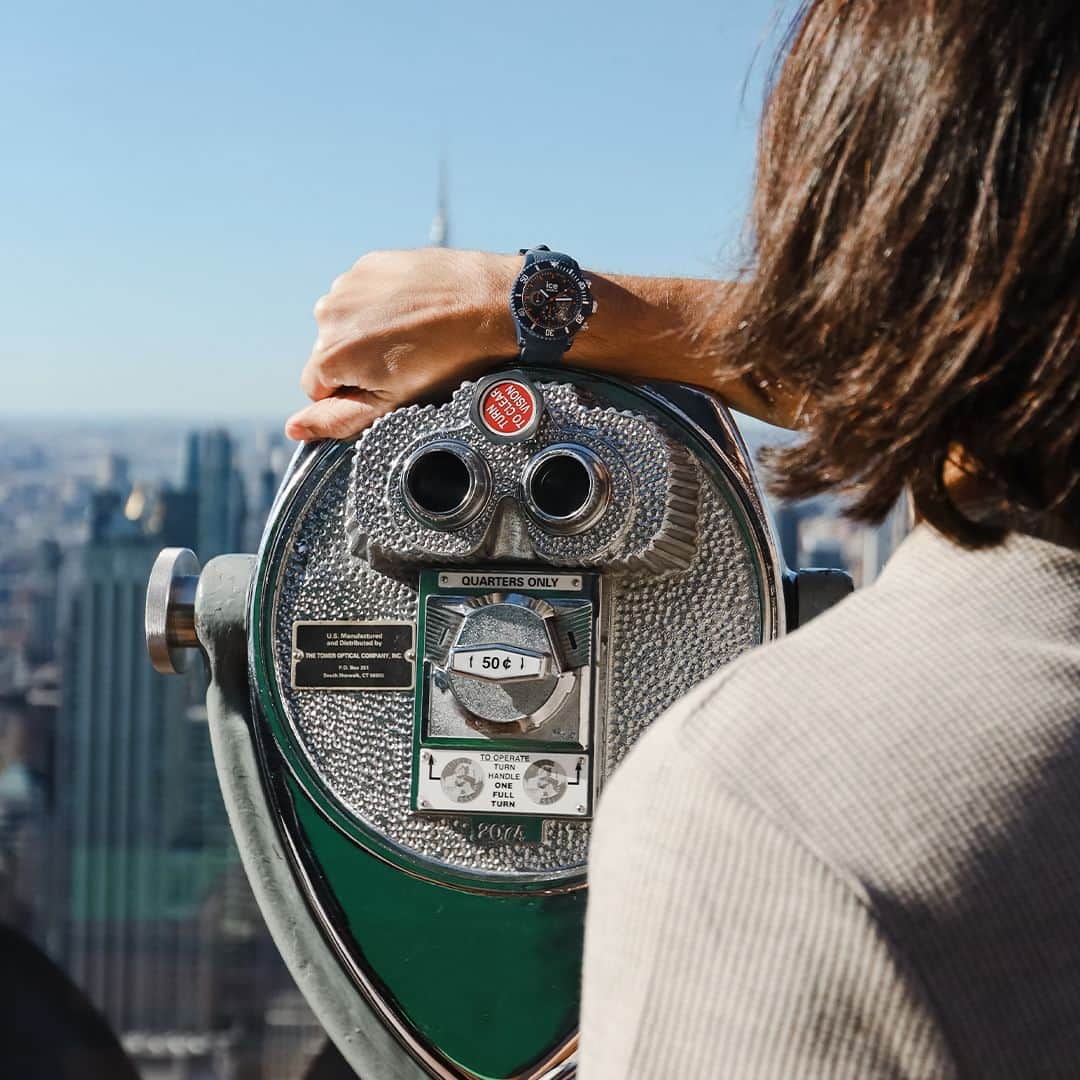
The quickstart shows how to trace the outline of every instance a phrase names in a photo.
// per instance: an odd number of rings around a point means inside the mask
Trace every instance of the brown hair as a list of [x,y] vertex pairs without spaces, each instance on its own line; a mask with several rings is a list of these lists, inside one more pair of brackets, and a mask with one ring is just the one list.
[[1018,507],[1051,516],[1074,529],[1080,517],[1080,366],[1078,352],[1080,182],[1077,137],[1080,120],[1080,4],[1075,0],[810,0],[796,20],[765,108],[753,210],[754,258],[724,350],[743,372],[766,376],[806,396],[802,440],[771,455],[778,493],[797,498],[834,490],[847,496],[856,519],[879,521],[907,486],[920,513],[943,533],[970,546],[996,541],[1007,529],[975,520],[951,496],[943,480],[946,462],[959,451],[983,482]]

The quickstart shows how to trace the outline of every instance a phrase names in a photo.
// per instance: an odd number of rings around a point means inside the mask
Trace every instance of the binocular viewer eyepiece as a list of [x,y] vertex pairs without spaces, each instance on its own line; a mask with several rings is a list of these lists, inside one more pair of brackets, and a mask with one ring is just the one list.
[[[584,531],[598,518],[610,497],[610,476],[602,460],[586,446],[563,442],[546,447],[529,459],[522,473],[518,501],[534,522],[551,533],[570,535]],[[472,522],[492,493],[492,474],[485,460],[466,442],[450,439],[437,439],[411,452],[402,469],[401,488],[406,504],[418,521],[433,528],[454,529]]]
[[466,524],[473,519],[491,494],[491,474],[484,460],[467,444],[459,440],[438,439],[417,449],[409,456],[402,471],[401,484],[402,494],[410,510],[419,521],[434,528],[454,529]]
[[522,479],[522,502],[528,514],[542,527],[552,532],[572,535],[588,529],[604,511],[610,496],[610,476],[603,462],[595,453],[585,446],[563,443],[550,446],[536,454],[527,464]]
[[797,577],[783,567],[745,446],[725,409],[708,394],[683,386],[641,387],[562,368],[503,371],[460,387],[447,401],[393,411],[353,443],[323,443],[300,450],[283,482],[257,557],[222,556],[199,574],[191,553],[162,553],[148,593],[147,634],[155,666],[176,671],[196,639],[212,663],[208,711],[219,777],[246,870],[273,935],[318,1016],[360,1076],[549,1077],[573,1076],[589,824],[605,781],[647,727],[667,706],[743,652],[790,629],[798,606],[806,613],[851,588],[846,579]]

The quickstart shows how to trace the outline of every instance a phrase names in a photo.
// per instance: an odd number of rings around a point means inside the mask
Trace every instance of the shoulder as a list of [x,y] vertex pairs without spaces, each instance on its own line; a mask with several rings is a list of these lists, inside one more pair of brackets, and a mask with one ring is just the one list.
[[[796,913],[808,887],[823,889],[816,911],[848,911],[847,924],[881,933],[901,951],[975,1063],[973,1073],[993,1072],[1004,1061],[1021,1073],[1037,1059],[1051,1072],[1076,1056],[1064,1033],[1075,1031],[1080,939],[1073,929],[1080,902],[1080,593],[1076,555],[1029,545],[1025,551],[933,555],[903,564],[885,583],[857,594],[790,636],[746,654],[697,688],[657,721],[630,753],[602,795],[590,861],[590,880],[631,893],[648,877],[699,883],[698,898],[717,880],[756,913],[774,893],[790,896]],[[651,906],[673,903],[674,885]]]
[[591,1076],[708,1075],[719,1059],[733,1075],[952,1075],[954,1071],[943,1027],[916,970],[879,923],[872,902],[857,882],[829,863],[767,812],[718,785],[710,763],[686,749],[674,724],[662,724],[649,733],[648,752],[630,759],[604,796],[590,855],[590,885],[582,1009],[582,1070]]
[[902,882],[914,863],[924,860],[937,866],[940,887],[966,871],[983,830],[1019,828],[1019,808],[1045,797],[1046,769],[1064,770],[1071,783],[1063,798],[1074,798],[1072,778],[1080,773],[1080,748],[1073,750],[1072,728],[1080,710],[1080,650],[1075,557],[1035,542],[1012,551],[963,553],[924,533],[909,539],[889,580],[857,593],[795,633],[748,653],[701,685],[657,722],[624,764],[628,782],[646,786],[674,752],[710,773],[716,786],[757,807],[830,861],[880,889]]
[[[583,1060],[600,1076],[661,1075],[654,1063],[680,1055],[681,1075],[706,1075],[702,1061],[723,1059],[739,1074],[952,1075],[944,1024],[922,979],[919,948],[909,951],[910,935],[879,906],[884,895],[902,893],[904,874],[888,882],[874,858],[887,844],[859,827],[860,819],[889,824],[891,812],[875,803],[871,785],[862,783],[847,712],[834,710],[826,688],[843,670],[810,626],[792,638],[750,653],[701,686],[654,724],[624,762],[603,794],[590,853],[590,892],[582,1015]],[[709,1035],[698,1040],[683,1038],[654,1039],[650,1010],[663,1002],[672,1023]],[[823,684],[811,701],[799,688],[797,671],[806,665],[820,672]],[[638,1033],[629,1045],[618,1037],[629,1030]]]

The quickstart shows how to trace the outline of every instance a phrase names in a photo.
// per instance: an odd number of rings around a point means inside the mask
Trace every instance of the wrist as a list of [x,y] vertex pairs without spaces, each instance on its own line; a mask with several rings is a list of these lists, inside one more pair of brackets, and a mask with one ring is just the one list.
[[513,283],[521,269],[521,257],[517,255],[506,255],[491,253],[476,253],[480,261],[474,277],[479,286],[476,302],[480,325],[481,339],[485,342],[487,356],[512,358],[518,354],[517,333],[507,302]]
[[656,352],[656,345],[671,333],[669,304],[656,286],[660,280],[599,274],[589,271],[596,311],[589,319],[589,327],[578,335],[569,357],[569,363],[577,363],[629,377],[644,377],[649,374],[643,367]]

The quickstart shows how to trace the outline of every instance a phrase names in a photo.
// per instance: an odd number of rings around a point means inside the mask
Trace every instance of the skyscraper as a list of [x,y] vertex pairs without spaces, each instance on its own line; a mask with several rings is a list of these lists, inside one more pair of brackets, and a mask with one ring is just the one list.
[[243,479],[237,464],[234,444],[230,435],[222,429],[190,433],[187,438],[182,473],[182,484],[185,490],[195,496],[196,527],[193,541],[190,545],[203,563],[217,555],[244,550],[247,509]]
[[203,559],[238,548],[244,527],[242,484],[230,435],[219,430],[188,438],[181,490],[120,489],[128,471],[115,461],[102,476],[106,486],[90,496],[87,542],[73,555],[80,571],[65,621],[63,702],[56,728],[55,812],[48,840],[49,916],[45,937],[50,952],[150,1071],[165,1061],[174,1076],[202,1075],[207,1054],[224,1054],[233,1062],[260,1055],[265,1002],[289,981],[263,928],[241,870],[218,788],[207,728],[202,670],[180,680],[156,675],[146,658],[143,625],[146,582],[155,557],[163,546],[201,547]]
[[59,577],[62,561],[60,545],[53,539],[46,539],[39,542],[35,549],[30,574],[29,586],[31,597],[26,642],[27,653],[32,663],[39,664],[53,660],[55,656],[57,634]]
[[39,937],[46,929],[46,912],[42,900],[48,869],[48,818],[54,782],[52,756],[57,697],[54,665],[44,665],[34,672],[31,686],[0,692],[0,920],[5,926]]
[[432,247],[450,247],[450,233],[448,199],[448,171],[446,158],[444,154],[440,159],[437,201],[436,212],[429,231],[429,242]]
[[90,535],[82,554],[82,572],[68,628],[66,694],[57,738],[58,788],[55,849],[64,859],[67,880],[57,883],[66,902],[57,919],[61,963],[117,1028],[177,1023],[177,1012],[195,1024],[200,1004],[189,995],[177,1001],[177,988],[188,980],[180,969],[197,961],[188,948],[183,920],[197,915],[184,894],[195,868],[178,866],[169,830],[178,805],[182,805],[186,684],[157,677],[146,664],[142,630],[145,587],[151,565],[161,545],[191,546],[196,499],[188,493],[164,493],[156,506],[116,490],[104,490],[92,498]]

